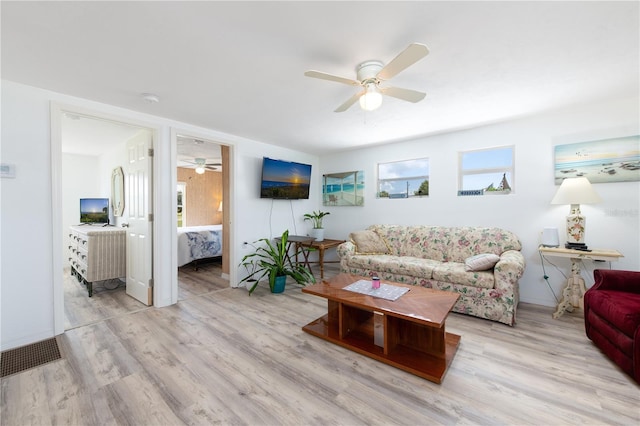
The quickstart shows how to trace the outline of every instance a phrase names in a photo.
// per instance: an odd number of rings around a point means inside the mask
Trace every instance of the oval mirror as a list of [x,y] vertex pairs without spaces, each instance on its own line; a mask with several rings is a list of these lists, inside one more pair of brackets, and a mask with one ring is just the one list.
[[112,177],[112,183],[111,196],[113,211],[114,216],[122,216],[124,209],[124,176],[123,171],[121,167],[118,167],[113,170]]

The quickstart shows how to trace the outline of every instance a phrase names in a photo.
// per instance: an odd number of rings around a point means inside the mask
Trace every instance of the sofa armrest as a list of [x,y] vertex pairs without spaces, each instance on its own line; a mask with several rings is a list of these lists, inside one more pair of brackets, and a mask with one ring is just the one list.
[[594,274],[595,283],[589,290],[612,290],[640,294],[640,272],[636,271],[610,270],[604,269],[595,269]]
[[356,251],[355,248],[356,250],[355,244],[354,244],[350,241],[346,241],[338,246],[336,250],[339,257],[342,258],[347,258],[351,256],[355,255]]
[[509,250],[502,253],[498,262],[494,268],[494,276],[496,289],[502,289],[507,290],[513,287],[522,276],[525,268],[525,259],[521,252],[516,250]]

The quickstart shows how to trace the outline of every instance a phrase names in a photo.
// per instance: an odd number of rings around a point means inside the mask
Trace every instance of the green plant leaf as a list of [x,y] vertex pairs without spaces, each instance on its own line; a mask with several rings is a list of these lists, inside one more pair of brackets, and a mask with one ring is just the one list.
[[242,283],[252,280],[257,280],[249,291],[250,295],[257,287],[258,281],[266,277],[269,279],[270,289],[273,290],[273,279],[277,276],[289,276],[295,280],[298,284],[315,283],[315,278],[311,272],[302,264],[293,263],[288,259],[295,258],[295,253],[290,257],[287,256],[288,240],[288,230],[285,230],[279,240],[274,243],[267,239],[261,239],[257,241],[252,245],[256,250],[252,253],[248,254],[243,257],[239,266],[244,267],[249,274],[239,282]]

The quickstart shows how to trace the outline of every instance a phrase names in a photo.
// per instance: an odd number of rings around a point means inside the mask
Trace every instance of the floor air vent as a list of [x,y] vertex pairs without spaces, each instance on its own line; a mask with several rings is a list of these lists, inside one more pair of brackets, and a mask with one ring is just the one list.
[[62,358],[55,338],[51,338],[46,340],[2,352],[0,356],[1,372],[1,377],[6,377]]

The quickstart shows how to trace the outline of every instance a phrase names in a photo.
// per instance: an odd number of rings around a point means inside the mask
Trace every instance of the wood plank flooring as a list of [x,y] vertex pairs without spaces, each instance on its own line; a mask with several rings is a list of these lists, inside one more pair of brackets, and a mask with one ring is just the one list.
[[[453,313],[447,321],[447,330],[462,336],[460,347],[442,384],[438,385],[304,333],[300,328],[326,311],[326,300],[302,293],[300,285],[288,283],[284,294],[273,295],[262,285],[250,297],[245,289],[222,288],[211,291],[185,290],[190,295],[174,306],[133,311],[73,329],[58,337],[63,359],[1,380],[1,425],[50,424],[98,425],[111,424],[162,425],[202,424],[293,425],[321,424],[360,425],[493,424],[524,425],[602,424],[640,425],[640,387],[623,373],[586,339],[581,313],[566,314],[558,320],[552,319],[553,308],[522,304],[518,308],[518,324],[514,327]],[[334,266],[329,266],[327,276],[337,272]]]
[[65,326],[66,330],[93,323],[146,308],[144,304],[125,294],[125,283],[118,280],[111,280],[106,284],[112,287],[119,286],[111,290],[104,287],[102,283],[94,284],[93,297],[89,298],[86,286],[79,282],[76,277],[70,275],[69,269],[65,269],[63,282],[64,292]]
[[[148,308],[146,305],[127,295],[124,281],[116,289],[108,289],[102,283],[94,284],[94,295],[89,299],[86,287],[82,284],[66,269],[64,275],[64,282],[65,331],[71,329]],[[209,292],[229,287],[229,282],[221,277],[221,271],[220,262],[202,263],[197,270],[190,264],[178,269],[178,300],[185,300],[192,297],[205,294]],[[105,284],[113,288],[118,284],[118,280],[111,280]]]

